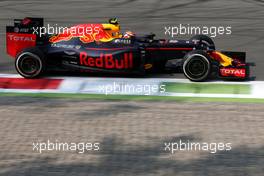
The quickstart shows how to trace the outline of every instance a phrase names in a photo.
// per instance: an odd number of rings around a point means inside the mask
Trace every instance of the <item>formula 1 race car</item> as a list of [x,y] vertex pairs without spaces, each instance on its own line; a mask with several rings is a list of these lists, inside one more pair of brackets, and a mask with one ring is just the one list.
[[25,18],[22,20],[14,20],[14,26],[6,26],[6,37],[7,53],[11,56],[15,58],[15,66],[18,73],[26,78],[38,78],[46,72],[56,70],[84,72],[95,72],[125,74],[138,74],[143,75],[147,73],[159,72],[164,70],[167,66],[174,65],[173,69],[177,72],[182,71],[186,77],[192,81],[204,81],[211,78],[232,79],[245,80],[249,75],[249,68],[245,61],[245,53],[241,52],[220,51],[216,51],[214,43],[211,38],[203,35],[197,35],[188,40],[176,40],[154,39],[155,35],[151,34],[143,36],[138,36],[131,32],[120,34],[120,25],[116,19],[110,19],[108,23],[104,24],[81,24],[65,29],[61,32],[56,34],[48,34],[43,24],[43,18]]

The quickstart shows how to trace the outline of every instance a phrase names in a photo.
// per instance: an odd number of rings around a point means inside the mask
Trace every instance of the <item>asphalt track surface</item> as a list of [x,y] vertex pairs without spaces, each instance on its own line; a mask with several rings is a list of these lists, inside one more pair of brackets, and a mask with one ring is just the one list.
[[[101,176],[110,175],[193,175],[197,176],[212,175],[246,175],[258,176],[264,174],[263,131],[263,104],[201,103],[163,102],[103,101],[17,97],[6,97],[0,96],[0,175],[97,175]],[[173,1],[165,0],[161,1],[139,0],[102,1],[94,0],[59,1],[1,0],[0,8],[0,73],[15,73],[12,59],[5,54],[5,26],[12,23],[13,19],[28,16],[44,17],[47,23],[62,25],[69,25],[78,23],[105,22],[110,17],[118,17],[122,26],[122,30],[131,30],[141,34],[152,32],[157,34],[157,38],[168,38],[164,33],[164,26],[175,26],[181,23],[186,24],[216,26],[232,25],[232,35],[219,36],[214,39],[218,49],[246,51],[248,61],[257,63],[251,72],[259,81],[264,79],[263,68],[264,64],[263,60],[264,29],[264,3],[260,0],[236,0],[232,1],[200,0],[181,0]],[[49,139],[70,142],[97,141],[101,142],[101,149],[99,153],[95,152],[80,154],[72,152],[48,152],[41,154],[32,151],[32,142]],[[219,152],[212,154],[205,152],[178,152],[170,154],[163,151],[163,142],[176,142],[181,139],[185,141],[212,142],[232,142],[232,148],[231,152]],[[156,75],[160,77],[183,77],[180,73],[175,75]],[[183,39],[191,36],[178,36]]]
[[[173,176],[177,175],[186,176],[262,176],[264,169],[264,155],[263,104],[199,103],[167,102],[101,101],[69,99],[55,99],[16,97],[0,97],[0,137],[0,176],[33,175],[53,175],[57,176],[72,175],[81,176],[85,175],[98,176],[136,176]],[[48,138],[52,142],[56,141],[65,143],[100,142],[100,151],[87,151],[80,155],[75,151],[43,151],[40,155],[33,147],[32,143],[47,142]],[[209,143],[231,143],[232,149],[228,151],[217,151],[214,155],[208,151],[177,151],[173,154],[165,150],[165,143],[180,141],[184,142]]]

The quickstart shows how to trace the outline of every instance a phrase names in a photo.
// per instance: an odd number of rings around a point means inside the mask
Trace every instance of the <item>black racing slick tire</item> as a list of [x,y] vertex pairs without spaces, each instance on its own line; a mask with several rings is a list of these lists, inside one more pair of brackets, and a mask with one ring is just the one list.
[[15,67],[18,73],[25,78],[31,79],[40,77],[45,71],[46,67],[44,56],[44,55],[39,49],[35,48],[30,48],[23,50],[17,54],[15,61]]
[[193,36],[190,40],[196,42],[198,42],[201,47],[201,49],[211,50],[215,50],[215,45],[212,39],[209,37],[205,35],[197,35]]
[[211,70],[212,66],[211,63],[211,59],[209,55],[205,52],[200,50],[196,50],[191,52],[186,55],[183,61],[183,70],[184,74],[188,79],[192,81],[199,82],[207,80],[210,76],[211,74]]

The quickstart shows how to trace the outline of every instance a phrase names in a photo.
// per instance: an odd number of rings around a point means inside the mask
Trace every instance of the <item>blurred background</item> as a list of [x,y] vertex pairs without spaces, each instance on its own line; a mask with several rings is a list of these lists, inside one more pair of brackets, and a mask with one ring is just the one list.
[[[219,35],[214,39],[216,46],[219,50],[226,50],[243,51],[247,52],[247,57],[248,61],[257,63],[257,66],[252,70],[252,74],[258,77],[256,79],[263,79],[262,69],[264,65],[262,61],[263,31],[264,5],[262,0],[238,0],[232,1],[224,0],[220,2],[213,0],[181,0],[175,1],[165,0],[161,1],[157,0],[116,0],[112,1],[100,0],[89,0],[91,1],[77,0],[73,1],[69,0],[61,0],[57,1],[47,0],[43,1],[31,0],[22,1],[16,0],[7,1],[3,0],[0,3],[1,8],[0,27],[1,40],[0,47],[0,69],[5,72],[14,72],[13,62],[5,53],[5,26],[9,24],[13,24],[13,19],[18,18],[23,18],[27,16],[38,17],[45,17],[45,24],[51,24],[60,26],[69,26],[80,23],[102,23],[107,22],[110,17],[117,17],[121,23],[122,31],[130,30],[140,34],[146,34],[152,32],[156,34],[158,38],[163,38],[172,39],[169,35],[165,35],[165,31],[164,27],[173,26],[179,26],[179,24],[195,26],[232,26],[232,35]],[[180,38],[188,39],[192,36],[179,35],[174,37],[175,39]]]

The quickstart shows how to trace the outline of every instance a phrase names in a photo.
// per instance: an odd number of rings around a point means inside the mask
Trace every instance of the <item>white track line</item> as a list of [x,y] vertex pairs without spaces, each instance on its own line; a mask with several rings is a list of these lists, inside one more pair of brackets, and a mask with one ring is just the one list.
[[[160,86],[163,82],[180,83],[194,83],[186,79],[177,79],[169,78],[171,79],[157,78],[120,78],[98,77],[44,77],[50,79],[63,79],[62,83],[57,90],[52,90],[46,89],[42,90],[30,89],[0,89],[0,92],[21,93],[70,93],[93,94],[106,94],[99,89],[104,86],[110,86],[114,84],[119,85],[137,85],[141,86],[146,85],[155,85]],[[250,94],[217,94],[181,93],[161,92],[157,91],[153,92],[147,95],[164,96],[191,97],[221,98],[251,98],[264,99],[264,81],[255,81],[237,82],[211,81],[209,82],[196,83],[197,84],[228,84],[247,85],[251,85],[251,90]],[[144,93],[128,92],[120,92],[116,93],[115,91],[107,94],[116,95],[144,95]],[[22,78],[19,74],[0,74],[0,78]]]

